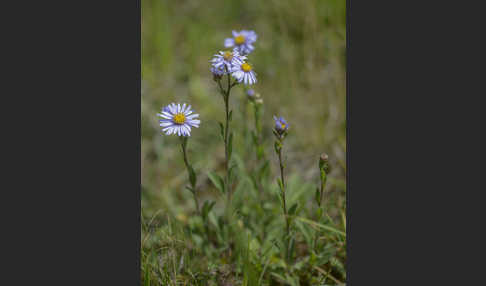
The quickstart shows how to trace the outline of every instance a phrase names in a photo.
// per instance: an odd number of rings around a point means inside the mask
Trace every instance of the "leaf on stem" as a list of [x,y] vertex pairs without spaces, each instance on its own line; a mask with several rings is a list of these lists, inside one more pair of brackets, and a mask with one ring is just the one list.
[[193,188],[193,190],[196,184],[197,176],[192,166],[190,164],[188,167],[189,174],[189,178],[191,185]]
[[322,168],[320,173],[321,177],[321,181],[322,189],[324,189],[327,179],[327,177],[326,173]]
[[278,185],[282,193],[284,192],[284,187],[282,182],[280,178],[277,178]]
[[224,139],[224,125],[220,122],[218,122],[218,123],[220,127],[220,134],[223,141]]
[[296,212],[298,205],[298,203],[294,203],[290,208],[288,212],[288,215],[294,215]]
[[233,172],[237,166],[237,164],[233,164],[229,169],[228,172],[228,176],[230,181],[232,181],[233,175],[234,173]]
[[282,145],[279,141],[275,141],[274,148],[275,146],[275,150],[277,154],[280,153],[282,146]]
[[251,133],[253,141],[253,143],[255,146],[258,145],[258,137],[255,131],[252,131]]
[[231,158],[232,153],[233,141],[233,132],[231,132],[229,136],[228,149],[228,162]]
[[220,176],[213,172],[209,172],[208,175],[209,178],[214,185],[220,192],[225,193],[224,185],[224,181]]
[[269,161],[267,160],[261,167],[258,172],[259,178],[261,180],[262,180],[264,176],[268,173],[269,169]]
[[184,187],[192,193],[194,193],[194,189],[193,191],[192,187],[188,186]]
[[202,214],[204,221],[206,221],[209,213],[211,211],[215,204],[215,201],[205,201],[203,206],[202,209]]
[[320,193],[320,189],[318,188],[316,188],[315,196],[315,200],[317,205],[320,205],[321,197]]

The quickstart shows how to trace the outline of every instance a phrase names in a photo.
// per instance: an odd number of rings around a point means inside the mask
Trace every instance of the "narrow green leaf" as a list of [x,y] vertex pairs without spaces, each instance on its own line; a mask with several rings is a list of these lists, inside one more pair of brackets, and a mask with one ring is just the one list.
[[295,244],[295,239],[293,236],[290,238],[288,251],[287,255],[290,260],[292,258]]
[[322,208],[318,208],[317,213],[317,218],[319,221],[322,217],[323,212]]
[[224,125],[220,122],[218,122],[218,123],[220,127],[220,135],[223,140],[224,140]]
[[220,176],[213,172],[208,172],[208,176],[211,181],[214,185],[220,192],[225,193],[224,185],[224,181],[223,180]]
[[189,166],[189,178],[191,185],[193,188],[193,190],[196,184],[197,176],[192,166]]
[[327,177],[326,173],[322,168],[321,170],[321,179],[322,189],[324,189],[327,179]]
[[212,209],[215,203],[214,201],[205,201],[202,208],[202,214],[204,221],[206,221],[209,213]]
[[260,145],[257,148],[257,155],[259,159],[263,157],[264,153],[264,146]]
[[255,145],[259,144],[258,143],[258,136],[257,136],[255,131],[252,131],[251,133],[254,146]]
[[296,219],[297,219],[312,226],[316,228],[316,227],[320,228],[336,233],[345,237],[346,237],[346,233],[343,232],[335,228],[325,225],[321,224],[311,220],[301,217],[296,217]]
[[269,169],[269,161],[267,160],[261,167],[259,170],[258,175],[259,173],[259,178],[260,180],[268,173]]
[[278,185],[282,193],[284,191],[284,187],[280,178],[277,178]]
[[205,201],[202,207],[201,212],[203,219],[206,220],[207,215],[208,201]]
[[211,211],[214,206],[216,202],[215,201],[211,201],[209,204],[208,211],[208,213],[211,212]]
[[280,142],[279,141],[275,141],[274,147],[277,154],[280,152],[282,146]]
[[278,132],[274,129],[272,130],[273,134],[277,137],[275,138],[279,138],[279,136]]
[[231,132],[229,136],[228,149],[228,160],[232,159],[231,158],[233,146],[233,133]]
[[280,282],[287,282],[286,278],[275,272],[271,272],[270,274],[280,280],[282,281]]
[[229,121],[233,120],[232,119],[233,110],[230,110],[229,113]]
[[289,216],[290,215],[294,215],[296,212],[298,205],[298,203],[294,203],[290,208],[288,211]]
[[232,164],[234,165],[231,165],[228,171],[229,176],[230,180],[231,182],[234,174],[234,172],[235,168],[236,170],[237,164]]

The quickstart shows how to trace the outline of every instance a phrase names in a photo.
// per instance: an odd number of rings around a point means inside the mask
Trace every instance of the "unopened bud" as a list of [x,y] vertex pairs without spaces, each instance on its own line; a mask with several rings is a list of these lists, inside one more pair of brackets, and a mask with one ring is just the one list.
[[252,89],[248,89],[246,92],[247,96],[251,99],[253,99],[255,96],[255,91]]
[[[322,153],[319,160],[319,168],[322,169],[326,164],[327,168],[325,169],[328,169],[328,155],[324,153]],[[327,170],[326,171],[327,173]]]
[[320,159],[321,160],[325,162],[329,161],[328,160],[328,155],[324,153],[322,153]]

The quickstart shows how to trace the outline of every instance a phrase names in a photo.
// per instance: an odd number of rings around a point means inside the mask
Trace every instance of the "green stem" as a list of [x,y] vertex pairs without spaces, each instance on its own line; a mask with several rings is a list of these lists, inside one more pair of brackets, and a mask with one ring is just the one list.
[[[255,133],[256,135],[255,152],[257,165],[257,169],[262,167],[262,159],[264,159],[264,153],[261,157],[258,150],[262,149],[261,127],[260,120],[260,116],[259,109],[260,111],[260,106],[256,104],[253,104],[254,108]],[[257,170],[256,176],[257,184],[258,192],[259,190],[260,199],[262,202],[262,210],[263,208],[263,187],[260,176],[260,175]]]
[[232,87],[231,82],[230,75],[228,72],[227,77],[227,88],[225,91],[222,87],[220,82],[219,85],[223,95],[225,106],[225,113],[226,117],[224,137],[225,153],[225,167],[226,171],[225,178],[225,186],[227,194],[228,204],[231,204],[231,198],[232,192],[230,183],[229,178],[229,132],[230,130],[229,125],[230,121],[229,114],[229,101],[230,91]]
[[282,155],[281,149],[278,153],[279,162],[280,164],[280,170],[282,186],[282,194],[283,206],[284,216],[285,214],[286,228],[287,238],[289,238],[290,231],[290,227],[287,210],[286,205],[285,183],[284,174],[284,169],[281,153]]
[[[225,108],[225,116],[224,137],[225,159],[225,166],[226,172],[224,180],[224,187],[227,194],[227,202],[225,211],[228,221],[228,225],[230,225],[231,209],[231,197],[232,193],[230,180],[229,175],[229,137],[230,127],[229,129],[230,117],[229,102],[230,92],[231,88],[235,85],[235,83],[231,84],[231,80],[230,75],[227,68],[226,70],[227,74],[227,88],[225,91],[223,88],[220,81],[218,81],[219,88],[224,100]],[[230,258],[232,255],[231,247],[232,243],[232,239],[231,237],[228,243],[228,254]]]
[[[188,172],[190,178],[190,176],[192,168],[187,158],[187,154],[186,149],[188,137],[182,137],[181,147],[182,147],[183,156],[184,162]],[[200,210],[199,203],[196,194],[196,186],[195,181],[193,185],[191,181],[191,185],[192,191],[195,204],[196,208],[196,211],[198,215],[201,215]]]
[[[318,206],[318,210],[321,209],[321,216],[316,219],[320,219],[322,216],[324,210],[320,208],[322,208],[322,202],[324,193],[325,183],[321,174],[320,175],[320,189],[319,193],[320,193],[319,197]],[[316,249],[317,248],[317,244],[319,233],[319,232],[320,231],[316,230],[314,243],[314,247],[312,248]],[[325,172],[324,170],[320,168],[320,172]]]
[[[261,162],[265,162],[264,152],[261,157],[258,150],[263,149],[262,144],[261,128],[260,115],[260,110],[261,106],[253,102],[254,111],[255,133],[256,137],[255,148],[255,153],[257,165],[255,169],[255,177],[257,190],[258,190],[260,205],[263,215],[265,215],[264,204],[265,201],[264,196],[264,191],[262,179],[262,175],[258,170],[263,167],[263,163]],[[265,237],[265,232],[266,228],[265,223],[262,219],[262,229],[261,240],[264,241]]]
[[286,252],[285,260],[289,262],[291,256],[290,251],[290,223],[286,205],[285,179],[284,176],[284,167],[282,159],[282,140],[283,138],[281,134],[278,139],[279,141],[278,143],[279,147],[277,151],[280,167],[281,182],[282,186],[281,187],[282,199],[283,203],[282,203],[285,220],[286,225],[285,232],[286,230],[286,235],[284,240],[286,245]]

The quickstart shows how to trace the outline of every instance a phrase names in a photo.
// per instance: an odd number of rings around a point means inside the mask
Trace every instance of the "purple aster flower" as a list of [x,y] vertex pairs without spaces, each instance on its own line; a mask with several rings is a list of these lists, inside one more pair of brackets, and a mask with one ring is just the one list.
[[226,74],[226,70],[231,73],[233,65],[241,65],[247,57],[245,56],[241,56],[235,48],[233,51],[220,51],[219,54],[214,55],[213,59],[211,60],[212,66],[211,70],[213,74],[220,75]]
[[252,69],[252,66],[244,61],[244,63],[235,65],[233,65],[232,71],[232,75],[239,83],[243,82],[246,85],[251,85],[257,83],[256,74]]
[[172,103],[162,109],[161,113],[156,114],[163,119],[159,120],[161,128],[163,127],[162,131],[167,135],[176,134],[179,136],[190,136],[191,127],[199,128],[200,120],[195,118],[199,117],[199,114],[192,114],[193,112],[190,105],[186,108],[185,102],[182,106],[179,104]]
[[254,31],[244,30],[243,30],[239,32],[233,30],[232,33],[233,37],[231,38],[226,38],[224,42],[225,47],[234,47],[238,50],[241,55],[246,55],[252,52],[254,49],[253,43],[257,40],[257,35]]
[[282,134],[288,130],[289,125],[283,117],[281,115],[278,119],[275,115],[274,117],[275,123],[275,130],[280,134]]

